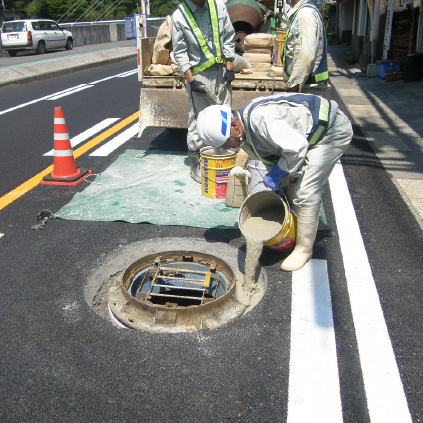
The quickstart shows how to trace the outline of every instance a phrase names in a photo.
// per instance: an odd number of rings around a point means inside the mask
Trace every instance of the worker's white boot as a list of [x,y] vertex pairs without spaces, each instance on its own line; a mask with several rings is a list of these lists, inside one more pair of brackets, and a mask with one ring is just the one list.
[[295,207],[295,211],[297,215],[296,240],[296,245],[294,251],[281,263],[281,269],[285,271],[295,271],[301,268],[312,258],[313,246],[316,236],[319,219],[320,206],[316,206],[314,207]]
[[191,152],[190,150],[189,155],[190,171],[190,175],[196,182],[201,183],[201,179],[200,158],[200,153],[198,152]]

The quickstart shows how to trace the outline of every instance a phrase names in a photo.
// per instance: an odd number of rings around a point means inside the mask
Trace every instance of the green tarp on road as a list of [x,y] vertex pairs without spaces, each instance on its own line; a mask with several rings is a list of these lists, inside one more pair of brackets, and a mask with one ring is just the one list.
[[147,222],[160,225],[175,225],[208,228],[237,228],[238,210],[226,207],[223,199],[215,199],[206,197],[201,194],[201,185],[195,182],[190,176],[187,156],[178,152],[171,152],[127,150],[104,172],[100,175],[82,192],[75,195],[71,202],[57,212],[56,216],[62,219],[92,221],[124,221],[132,223]]

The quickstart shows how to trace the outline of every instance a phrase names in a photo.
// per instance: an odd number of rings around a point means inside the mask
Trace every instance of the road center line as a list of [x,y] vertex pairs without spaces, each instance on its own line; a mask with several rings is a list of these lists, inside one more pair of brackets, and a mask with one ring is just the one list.
[[[39,184],[43,177],[49,174],[54,170],[54,166],[52,165],[47,168],[5,195],[0,198],[0,210],[1,210],[14,201],[32,189]],[[74,151],[74,157],[75,159],[96,146],[100,143],[120,130],[134,121],[139,117],[139,110],[132,115],[123,120],[85,144]]]
[[370,419],[372,423],[411,423],[412,421],[395,357],[382,309],[358,223],[345,178],[341,163],[338,162],[331,174],[329,179],[331,194],[336,220],[348,289],[364,382]]
[[288,415],[287,422],[292,423],[307,423],[314,422],[339,423],[343,421],[337,361],[336,346],[327,264],[326,260],[312,260],[301,269],[292,273],[291,345],[290,352],[288,407]]

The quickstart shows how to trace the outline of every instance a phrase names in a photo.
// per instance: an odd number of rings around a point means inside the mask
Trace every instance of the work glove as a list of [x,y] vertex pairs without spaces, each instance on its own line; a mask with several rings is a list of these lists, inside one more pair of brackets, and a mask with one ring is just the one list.
[[235,78],[235,74],[233,70],[226,70],[226,71],[223,77],[223,81],[226,82],[231,83]]
[[244,176],[250,178],[252,177],[251,173],[248,170],[244,169],[240,166],[235,166],[235,167],[231,169],[230,174],[236,177],[239,177]]
[[274,190],[282,189],[288,185],[289,181],[289,174],[281,169],[276,165],[278,164],[273,163],[272,167],[270,172],[265,175],[264,182],[265,186]]
[[190,86],[192,91],[200,93],[205,93],[204,86],[204,84],[199,81],[198,81],[194,79],[191,83],[190,81]]

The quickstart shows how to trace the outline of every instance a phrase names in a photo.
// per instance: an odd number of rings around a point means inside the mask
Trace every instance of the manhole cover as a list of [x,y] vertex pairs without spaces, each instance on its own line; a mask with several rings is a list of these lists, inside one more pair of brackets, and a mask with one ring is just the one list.
[[237,297],[237,293],[242,283],[245,257],[244,251],[219,242],[211,243],[199,239],[167,238],[164,239],[147,240],[122,247],[105,257],[102,263],[93,272],[84,289],[84,295],[88,303],[100,316],[110,319],[117,326],[152,332],[165,333],[187,332],[220,327],[243,315],[257,305],[263,296],[266,289],[266,279],[264,269],[260,268],[257,274],[257,288],[250,306],[246,307]]

